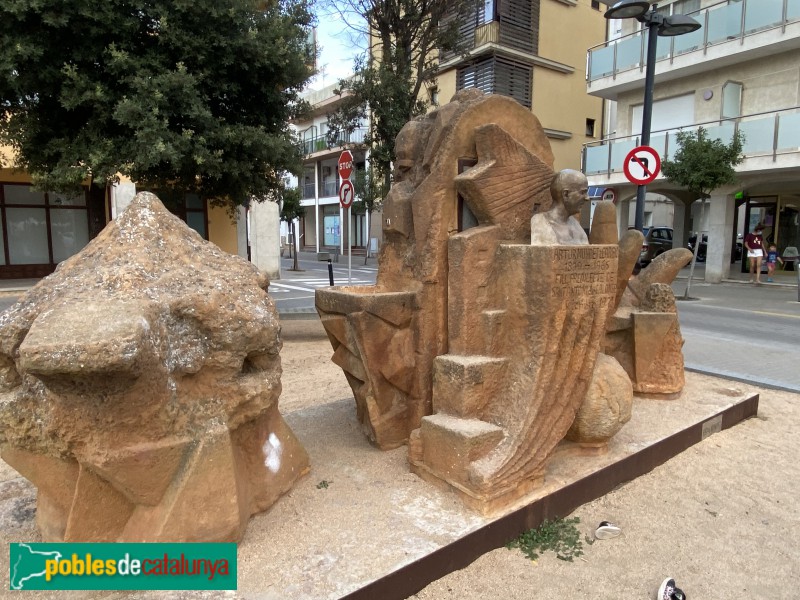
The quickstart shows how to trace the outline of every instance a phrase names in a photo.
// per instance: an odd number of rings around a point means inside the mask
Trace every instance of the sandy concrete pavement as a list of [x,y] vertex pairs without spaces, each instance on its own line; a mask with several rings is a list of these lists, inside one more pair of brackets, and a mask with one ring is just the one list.
[[[800,395],[737,385],[761,394],[759,416],[708,438],[649,473],[576,510],[582,532],[589,535],[600,521],[609,519],[624,530],[620,537],[584,545],[585,555],[571,564],[557,560],[550,552],[533,564],[519,552],[500,548],[485,555],[467,567],[430,584],[412,598],[427,599],[588,599],[603,598],[652,599],[663,577],[673,576],[691,599],[763,598],[795,598],[800,579],[800,505],[796,499],[800,490],[800,466],[795,432],[800,430]],[[320,398],[341,399],[353,396],[340,369],[330,362],[331,348],[317,321],[295,321],[284,325],[282,413],[290,415],[320,402]],[[6,480],[0,500],[7,505],[0,513],[3,542],[20,540],[37,541],[32,519],[35,504],[29,484],[20,478]],[[239,598],[271,598],[267,589],[245,593],[106,592],[26,593],[29,598]],[[0,591],[2,597],[17,597],[17,592]],[[9,574],[5,564],[0,564],[4,581]],[[269,569],[267,556],[260,568]]]

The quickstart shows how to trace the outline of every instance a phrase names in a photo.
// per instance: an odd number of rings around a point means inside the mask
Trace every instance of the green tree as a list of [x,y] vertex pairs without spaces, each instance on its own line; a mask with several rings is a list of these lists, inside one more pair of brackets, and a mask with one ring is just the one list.
[[352,27],[372,41],[370,51],[355,60],[353,76],[339,82],[344,101],[336,111],[329,115],[329,141],[334,141],[354,131],[369,114],[369,127],[364,143],[370,147],[370,160],[378,174],[388,186],[396,136],[408,121],[426,111],[428,102],[425,91],[436,87],[439,51],[460,51],[465,41],[459,34],[459,23],[469,14],[474,14],[478,6],[476,0],[327,0],[327,6],[345,17],[356,17],[355,22],[365,24]]
[[354,172],[354,177],[353,182],[355,199],[351,209],[353,214],[367,214],[367,245],[364,265],[369,257],[369,229],[371,228],[372,214],[381,207],[382,202],[387,192],[385,184],[383,179],[377,176],[375,168],[371,165],[366,169],[359,169]]
[[281,202],[280,219],[288,224],[290,228],[290,255],[293,256],[293,271],[299,271],[297,249],[295,248],[297,239],[296,234],[296,220],[300,218],[304,213],[304,209],[301,205],[301,196],[299,188],[284,188],[281,192]]
[[[734,134],[730,143],[725,143],[717,138],[711,138],[704,128],[700,127],[695,131],[681,131],[676,135],[678,148],[671,159],[665,159],[662,163],[662,171],[666,179],[686,189],[701,200],[701,218],[705,211],[705,203],[713,191],[725,185],[735,184],[737,180],[735,167],[745,159],[742,154],[744,135],[737,130]],[[702,239],[702,232],[698,231],[688,280],[684,298],[688,298],[700,243]]]
[[88,180],[101,189],[125,174],[142,187],[193,193],[231,207],[256,199],[265,199],[278,189],[284,171],[299,172],[303,155],[287,123],[305,109],[298,94],[311,74],[312,50],[307,43],[311,17],[304,0],[47,0],[0,0],[0,105],[6,117],[0,122],[0,141],[16,150],[16,166],[28,171],[38,186],[53,190],[73,190]]

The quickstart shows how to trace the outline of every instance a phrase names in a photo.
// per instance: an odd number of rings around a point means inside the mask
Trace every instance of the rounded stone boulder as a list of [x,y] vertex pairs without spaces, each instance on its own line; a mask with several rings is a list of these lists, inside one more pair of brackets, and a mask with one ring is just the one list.
[[598,355],[593,374],[586,396],[566,437],[567,440],[584,444],[601,444],[606,442],[618,432],[626,422],[630,421],[633,396],[633,387],[628,375],[616,359],[602,353]]

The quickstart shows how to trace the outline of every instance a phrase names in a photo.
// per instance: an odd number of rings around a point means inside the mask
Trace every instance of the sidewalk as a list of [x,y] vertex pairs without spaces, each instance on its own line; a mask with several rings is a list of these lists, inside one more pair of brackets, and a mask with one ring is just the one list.
[[[767,282],[767,277],[766,270],[762,271],[761,278],[762,285],[773,287],[797,287],[798,283],[797,271],[783,271],[778,268],[773,275],[774,282]],[[731,265],[728,277],[723,279],[723,283],[751,284],[749,273],[741,273],[741,263],[736,263]],[[695,266],[692,283],[704,283],[705,273],[705,263],[697,263]],[[676,280],[688,279],[690,269],[690,265],[681,270]]]

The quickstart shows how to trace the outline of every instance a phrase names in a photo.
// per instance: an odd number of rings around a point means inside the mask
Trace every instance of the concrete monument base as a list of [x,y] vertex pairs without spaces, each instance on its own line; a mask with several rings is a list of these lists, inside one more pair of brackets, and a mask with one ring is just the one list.
[[[634,397],[631,420],[608,443],[608,451],[596,457],[558,448],[548,463],[543,484],[498,516],[489,519],[467,508],[452,489],[443,490],[426,482],[409,470],[406,447],[385,451],[377,450],[361,434],[352,397],[286,414],[287,423],[308,450],[313,470],[268,511],[252,518],[238,550],[238,590],[218,597],[271,599],[404,598],[451,571],[462,568],[481,555],[545,520],[566,516],[577,507],[650,470],[712,434],[757,414],[758,396],[743,384],[686,372],[686,387],[677,399],[671,401]],[[38,541],[32,511],[21,510],[18,505],[31,508],[35,489],[4,464],[0,470],[0,542]],[[169,598],[168,591],[147,596]],[[25,518],[13,521],[12,513]]]

